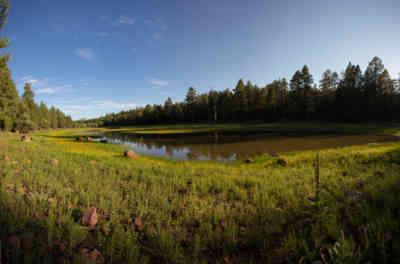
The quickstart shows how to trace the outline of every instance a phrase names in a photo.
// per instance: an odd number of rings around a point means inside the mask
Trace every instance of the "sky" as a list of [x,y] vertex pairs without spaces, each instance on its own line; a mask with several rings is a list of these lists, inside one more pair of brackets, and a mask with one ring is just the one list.
[[8,49],[12,55],[9,66],[18,89],[21,94],[25,82],[32,82],[36,100],[59,108],[76,119],[97,117],[106,114],[149,104],[162,104],[169,96],[175,101],[182,101],[189,87],[193,86],[198,93],[213,90],[233,89],[240,78],[251,81],[259,86],[263,86],[278,78],[290,79],[295,71],[307,63],[316,83],[327,68],[341,73],[349,62],[360,65],[363,70],[374,56],[379,56],[394,79],[400,72],[400,33],[400,1],[396,0],[270,0],[196,0],[68,0],[10,0],[11,6],[7,27],[0,33],[7,36],[11,43]]

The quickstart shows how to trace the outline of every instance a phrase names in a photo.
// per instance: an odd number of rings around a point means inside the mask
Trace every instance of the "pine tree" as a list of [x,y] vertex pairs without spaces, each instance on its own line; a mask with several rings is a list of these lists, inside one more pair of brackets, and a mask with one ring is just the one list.
[[191,122],[194,122],[195,120],[195,112],[196,96],[196,92],[194,88],[192,87],[191,86],[188,90],[185,101],[187,110],[188,113],[191,118]]
[[376,105],[382,96],[381,92],[379,89],[378,84],[380,77],[384,71],[384,66],[381,59],[378,57],[374,57],[369,63],[365,71],[363,79],[364,104],[366,114],[365,118],[370,120],[379,119],[379,112]]
[[248,95],[246,91],[246,88],[242,79],[241,78],[238,82],[236,87],[233,92],[233,105],[235,113],[236,118],[241,121],[246,120],[247,116],[248,108]]
[[216,91],[212,90],[211,90],[208,95],[209,100],[208,101],[209,105],[208,108],[211,116],[210,120],[211,119],[214,123],[217,122],[218,114],[218,94]]
[[[16,89],[15,84],[11,78],[11,75],[7,64],[10,58],[9,53],[4,55],[0,55],[0,128],[8,131],[12,129],[16,120],[19,101],[18,93]],[[5,27],[8,16],[9,2],[6,0],[0,0],[0,31]],[[0,49],[8,46],[9,42],[7,39],[0,36]]]
[[49,111],[47,107],[44,103],[45,102],[41,102],[40,105],[39,110],[40,108],[40,125],[39,123],[40,128],[46,129],[50,128],[49,113]]

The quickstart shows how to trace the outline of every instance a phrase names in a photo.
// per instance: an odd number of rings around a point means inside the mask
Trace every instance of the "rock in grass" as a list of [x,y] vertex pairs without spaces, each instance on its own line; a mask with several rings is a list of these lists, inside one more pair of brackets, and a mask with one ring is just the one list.
[[31,142],[31,138],[28,137],[24,135],[24,136],[21,137],[21,141],[24,142]]
[[95,227],[98,221],[97,209],[94,207],[89,207],[91,208],[86,209],[82,218],[82,224],[85,226],[91,227]]
[[277,164],[284,167],[287,166],[287,161],[282,158],[280,158],[277,160]]
[[52,165],[56,165],[55,166],[59,164],[59,161],[56,159],[52,159],[51,161]]
[[9,161],[10,159],[6,154],[3,159],[5,161]]
[[245,163],[252,163],[255,161],[253,159],[249,158],[245,160]]
[[96,249],[92,250],[92,251],[87,248],[84,248],[80,250],[80,254],[90,262],[87,263],[91,263],[100,264],[104,263],[104,258],[100,252]]
[[143,230],[143,226],[142,222],[140,218],[135,218],[134,222],[135,230],[135,231],[140,232]]
[[19,237],[15,235],[13,235],[9,237],[7,243],[8,241],[8,245],[10,249],[20,249],[21,247],[21,241]]
[[138,157],[137,153],[132,150],[127,150],[124,152],[124,156],[132,159],[137,159]]

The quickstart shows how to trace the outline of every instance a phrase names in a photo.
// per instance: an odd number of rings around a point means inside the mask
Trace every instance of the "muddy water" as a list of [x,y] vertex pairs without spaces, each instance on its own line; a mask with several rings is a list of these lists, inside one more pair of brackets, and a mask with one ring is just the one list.
[[314,150],[366,144],[370,143],[396,141],[400,139],[394,136],[370,134],[360,135],[324,135],[302,136],[291,134],[245,134],[223,133],[182,134],[155,136],[148,136],[118,133],[105,133],[101,139],[106,139],[110,142],[127,145],[137,152],[148,155],[161,156],[182,160],[193,159],[201,160],[230,161],[263,154],[273,154],[284,152],[306,150]]

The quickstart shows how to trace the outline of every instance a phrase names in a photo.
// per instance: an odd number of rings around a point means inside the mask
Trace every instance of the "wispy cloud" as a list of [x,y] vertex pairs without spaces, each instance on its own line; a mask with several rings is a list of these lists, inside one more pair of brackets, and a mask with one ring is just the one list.
[[121,15],[118,19],[118,23],[121,24],[126,24],[131,25],[135,24],[135,19],[127,16]]
[[150,82],[152,85],[159,86],[166,86],[168,85],[168,81],[156,79],[151,79]]
[[114,109],[119,110],[135,108],[137,105],[133,103],[123,103],[107,100],[105,101],[95,101],[95,106],[96,108],[105,109]]
[[90,48],[82,48],[75,50],[75,55],[76,55],[82,58],[83,59],[88,60],[92,60],[95,56],[95,55],[94,51]]
[[73,100],[69,100],[61,99],[55,101],[55,106],[59,108],[66,113],[70,115],[75,119],[82,118],[87,118],[98,117],[107,113],[115,112],[119,111],[132,109],[137,107],[138,105],[134,103],[109,100],[93,100],[93,98],[88,97],[86,98],[77,98]]
[[67,89],[65,88],[70,88],[73,86],[69,84],[67,84],[65,85],[54,87],[43,88],[36,90],[37,95],[38,94],[53,94],[61,91]]
[[58,90],[55,88],[41,88],[43,89],[39,89],[35,92],[38,94],[53,94],[57,92]]
[[27,75],[29,76],[25,76],[19,79],[18,83],[22,85],[26,83],[30,83],[33,86],[39,87],[45,85],[49,79],[47,78],[42,78],[44,79],[34,77],[31,75]]

